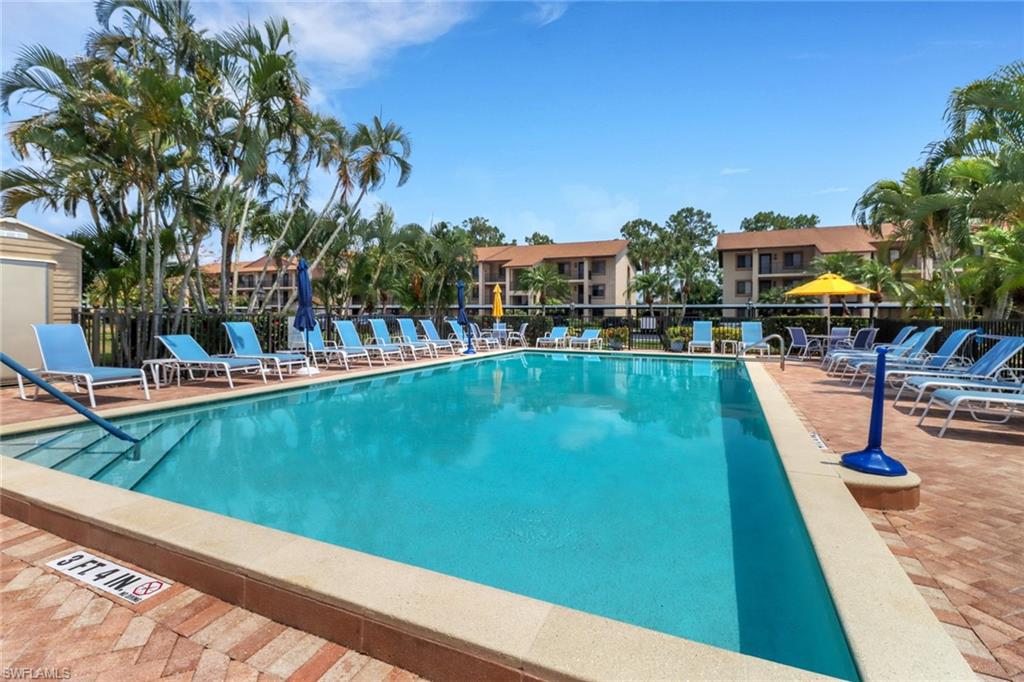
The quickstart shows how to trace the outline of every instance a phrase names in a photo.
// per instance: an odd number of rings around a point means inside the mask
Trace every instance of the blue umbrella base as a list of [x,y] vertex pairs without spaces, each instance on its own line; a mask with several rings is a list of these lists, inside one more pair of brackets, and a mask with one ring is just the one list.
[[899,461],[889,456],[879,447],[870,447],[860,451],[844,454],[841,458],[841,465],[853,470],[869,474],[885,476],[901,476],[907,473],[906,467]]

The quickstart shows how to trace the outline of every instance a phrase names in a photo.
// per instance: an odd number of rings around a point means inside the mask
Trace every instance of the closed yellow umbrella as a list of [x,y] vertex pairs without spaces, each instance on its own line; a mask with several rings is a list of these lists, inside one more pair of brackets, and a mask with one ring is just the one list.
[[850,282],[839,276],[831,273],[827,273],[811,281],[785,292],[785,296],[825,296],[826,300],[827,331],[830,333],[831,296],[859,295],[869,295],[876,292],[857,284]]
[[503,315],[503,308],[501,296],[501,289],[500,284],[496,284],[493,291],[492,314],[499,321]]

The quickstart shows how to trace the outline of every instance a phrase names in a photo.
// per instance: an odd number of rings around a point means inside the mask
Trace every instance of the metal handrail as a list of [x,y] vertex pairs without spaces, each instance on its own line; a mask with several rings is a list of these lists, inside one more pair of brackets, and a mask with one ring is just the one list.
[[18,374],[42,389],[117,438],[133,444],[132,458],[137,459],[137,448],[139,440],[93,412],[54,387],[36,374],[19,363],[5,353],[0,352],[0,362],[9,367]]
[[[767,343],[769,341],[773,339],[778,340],[780,349],[780,370],[785,371],[785,362],[786,348],[785,341],[781,335],[777,334],[771,334],[759,340],[757,345],[763,342]],[[736,353],[736,358],[737,360],[746,352],[747,348],[740,346]],[[755,346],[750,346],[751,348]]]

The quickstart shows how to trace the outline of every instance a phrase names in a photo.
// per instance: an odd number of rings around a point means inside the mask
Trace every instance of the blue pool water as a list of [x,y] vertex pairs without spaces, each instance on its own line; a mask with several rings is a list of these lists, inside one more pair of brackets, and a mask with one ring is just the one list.
[[140,492],[299,534],[682,637],[848,679],[857,677],[844,636],[745,368],[729,361],[525,353],[338,384],[117,422],[122,425],[194,423],[182,442],[134,487]]

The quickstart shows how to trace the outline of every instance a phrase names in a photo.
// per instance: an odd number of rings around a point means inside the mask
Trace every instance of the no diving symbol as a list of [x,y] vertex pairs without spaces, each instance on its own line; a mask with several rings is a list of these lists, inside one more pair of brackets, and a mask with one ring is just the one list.
[[156,580],[152,580],[136,587],[133,591],[134,595],[143,597],[154,593],[160,590],[164,585],[163,581]]

